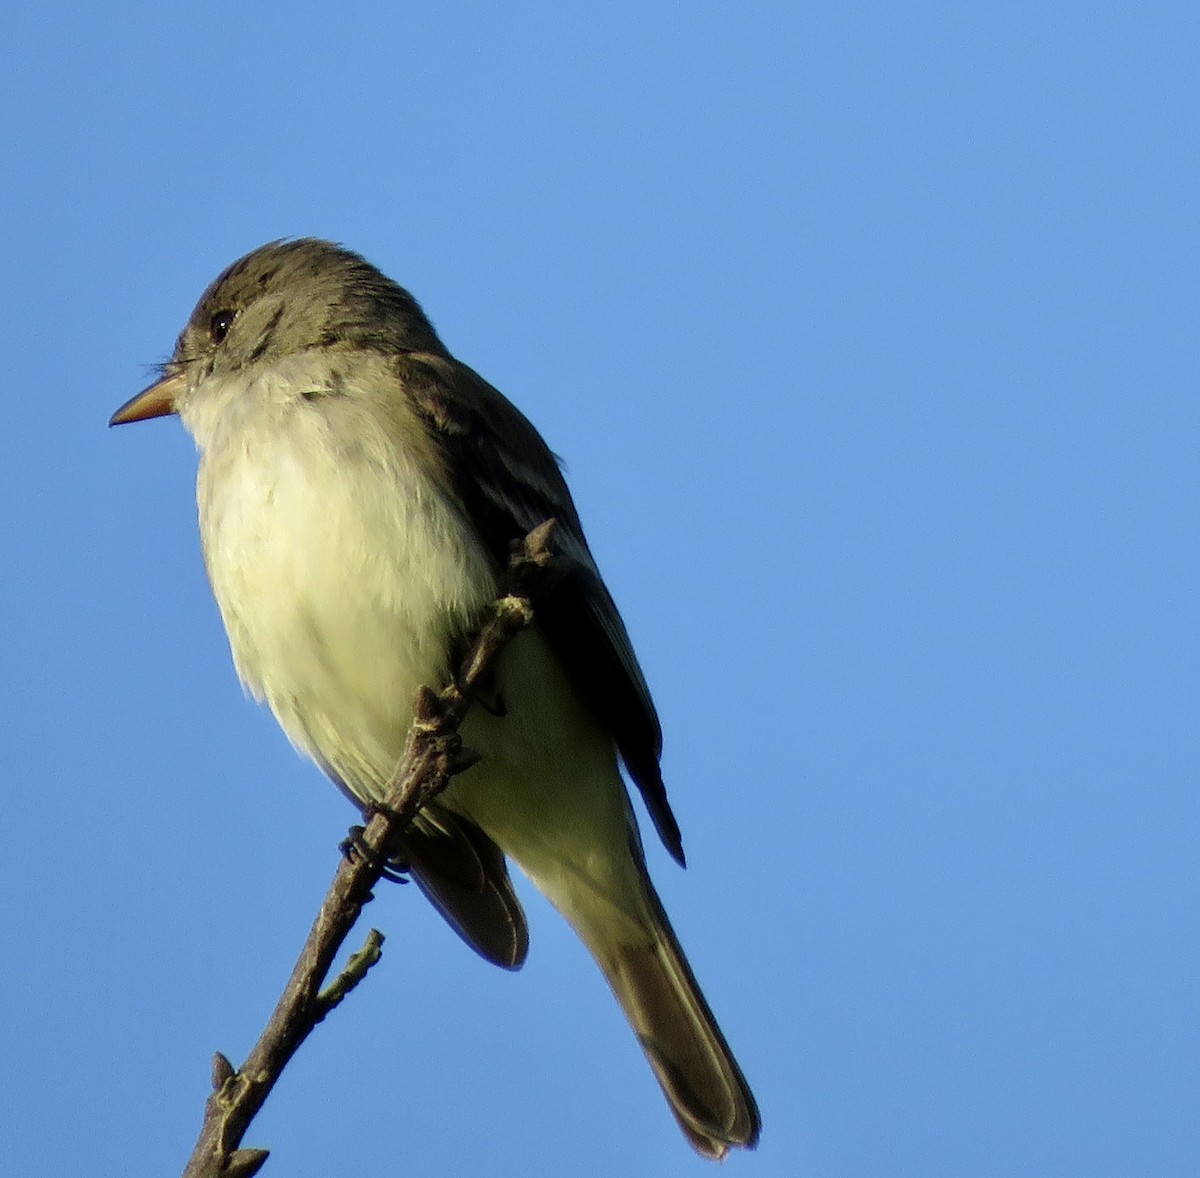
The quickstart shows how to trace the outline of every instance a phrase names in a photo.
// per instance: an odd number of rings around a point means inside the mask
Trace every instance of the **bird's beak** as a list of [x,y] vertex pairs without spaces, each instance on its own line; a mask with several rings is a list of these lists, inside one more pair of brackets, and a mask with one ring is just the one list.
[[109,426],[124,424],[176,413],[176,399],[184,389],[184,372],[178,371],[164,377],[148,387],[121,406],[110,418]]

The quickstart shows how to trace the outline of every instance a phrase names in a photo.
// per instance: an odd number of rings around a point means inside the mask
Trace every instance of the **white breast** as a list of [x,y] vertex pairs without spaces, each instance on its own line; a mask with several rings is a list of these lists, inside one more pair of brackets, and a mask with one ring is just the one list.
[[209,575],[227,630],[238,673],[249,691],[267,701],[289,737],[357,796],[378,797],[401,752],[417,687],[445,681],[448,647],[493,595],[494,578],[482,549],[453,506],[359,400],[324,397],[314,402],[272,396],[270,375],[238,391],[235,413],[225,412],[205,439],[198,480],[201,532]]

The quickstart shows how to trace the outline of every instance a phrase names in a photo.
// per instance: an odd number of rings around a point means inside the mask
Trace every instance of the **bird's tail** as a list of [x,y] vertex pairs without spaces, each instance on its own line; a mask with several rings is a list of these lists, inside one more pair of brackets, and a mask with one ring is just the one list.
[[760,1118],[755,1099],[702,993],[659,900],[643,868],[642,875],[644,902],[643,939],[601,946],[583,932],[646,1055],[684,1133],[700,1154],[720,1160],[731,1146],[755,1147],[760,1131]]

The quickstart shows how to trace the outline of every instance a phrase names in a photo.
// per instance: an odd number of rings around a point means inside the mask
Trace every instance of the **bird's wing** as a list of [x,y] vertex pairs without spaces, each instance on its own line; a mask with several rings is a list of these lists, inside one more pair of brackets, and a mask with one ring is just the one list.
[[403,836],[403,859],[417,884],[455,931],[484,958],[506,969],[520,969],[528,951],[528,929],[522,907],[512,887],[503,853],[487,835],[470,821],[439,806],[435,802],[424,808],[420,817]]
[[595,564],[558,462],[534,427],[504,396],[466,366],[443,355],[410,352],[397,360],[399,379],[414,408],[425,421],[443,463],[443,475],[499,568],[506,565],[513,543],[550,517],[557,521],[555,540],[563,573],[536,603],[537,624],[559,657],[579,695],[612,736],[628,772],[638,787],[663,842],[677,862],[685,862],[679,829],[668,802],[659,764],[663,736],[654,705],[622,620]]

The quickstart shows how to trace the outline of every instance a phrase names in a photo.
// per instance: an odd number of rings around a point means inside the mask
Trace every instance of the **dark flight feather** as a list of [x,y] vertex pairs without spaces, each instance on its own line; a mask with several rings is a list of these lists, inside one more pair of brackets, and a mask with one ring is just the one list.
[[503,853],[487,835],[471,822],[434,804],[426,807],[418,821],[406,832],[403,843],[407,866],[421,890],[458,934],[485,959],[506,969],[520,969],[528,951],[528,928],[522,907],[512,887]]

